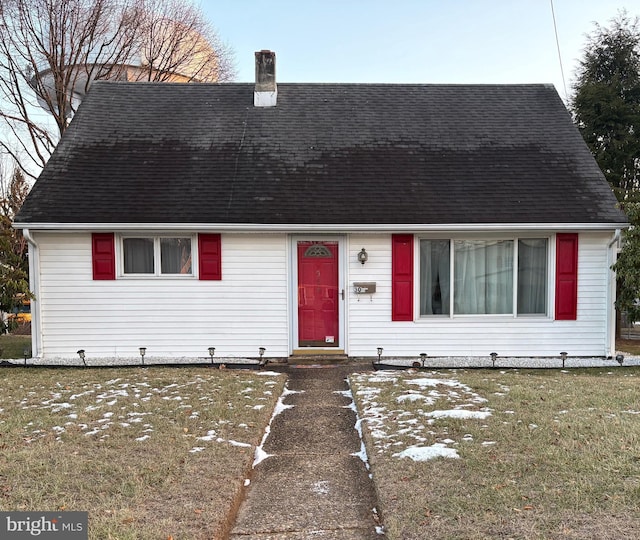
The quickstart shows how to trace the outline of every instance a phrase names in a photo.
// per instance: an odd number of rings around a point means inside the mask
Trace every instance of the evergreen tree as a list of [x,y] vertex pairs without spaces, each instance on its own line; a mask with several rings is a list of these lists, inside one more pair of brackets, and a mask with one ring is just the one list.
[[572,104],[573,114],[578,127],[615,193],[619,201],[633,200],[637,196],[640,185],[640,94],[640,30],[637,18],[631,19],[624,13],[611,21],[609,28],[596,25],[596,29],[589,37],[577,73]]
[[577,71],[571,108],[577,125],[631,223],[631,228],[624,233],[625,244],[614,267],[618,276],[616,308],[627,313],[631,321],[640,320],[640,309],[637,305],[637,300],[640,296],[640,201],[640,30],[638,17],[632,18],[622,11],[606,28],[596,24],[596,28],[589,36]]
[[[15,215],[20,208],[28,192],[28,184],[17,166],[8,179],[2,176],[2,171],[0,171],[0,306],[0,312],[11,313],[22,303],[23,299],[31,298],[28,280],[28,254],[27,243],[20,231],[12,229],[12,222]],[[0,334],[12,329],[5,324],[4,320],[0,320]]]
[[640,203],[628,201],[625,205],[625,211],[632,225],[625,233],[625,244],[614,267],[617,277],[617,307],[626,313],[629,322],[634,322],[640,320],[640,269]]

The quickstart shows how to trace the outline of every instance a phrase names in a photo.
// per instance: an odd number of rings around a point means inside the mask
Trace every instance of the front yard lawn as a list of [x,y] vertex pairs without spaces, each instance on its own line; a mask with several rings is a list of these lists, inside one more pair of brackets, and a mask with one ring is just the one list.
[[409,372],[391,371],[351,375],[350,380],[363,426],[364,436],[389,540],[439,538],[466,540],[504,538],[533,539],[640,538],[640,368],[622,368],[607,370],[457,370],[434,372]]
[[205,539],[218,538],[227,527],[254,456],[254,447],[259,443],[284,384],[285,377],[271,372],[152,367],[132,369],[40,369],[6,368],[0,372],[0,510],[47,511],[70,510],[89,511],[89,538],[145,539],[174,538]]

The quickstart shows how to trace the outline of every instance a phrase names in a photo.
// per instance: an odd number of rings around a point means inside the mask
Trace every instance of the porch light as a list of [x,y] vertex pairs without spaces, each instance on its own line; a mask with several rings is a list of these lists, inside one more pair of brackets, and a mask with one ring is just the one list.
[[211,358],[211,362],[213,365],[213,359],[215,352],[215,347],[209,347],[208,350],[208,352]]
[[363,247],[357,256],[358,261],[363,265],[367,262],[368,258],[368,254],[365,249],[364,247]]
[[420,353],[421,367],[424,367],[427,357],[427,353]]
[[382,347],[378,347],[377,349],[378,361],[379,363],[381,360],[381,356],[383,352],[383,348]]
[[492,363],[492,367],[495,367],[495,363],[498,355],[499,354],[495,352],[491,352],[490,355]]
[[139,351],[141,357],[142,365],[144,365],[144,357],[146,353],[146,347],[141,347],[140,346]]
[[87,365],[85,359],[85,350],[83,349],[81,349],[77,351],[77,353],[82,361],[84,366],[86,367]]
[[616,354],[615,360],[622,366],[624,359],[624,355],[622,354]]
[[565,365],[565,362],[567,358],[568,354],[569,353],[562,351],[564,352],[560,352],[560,354],[562,361],[562,366],[564,369]]

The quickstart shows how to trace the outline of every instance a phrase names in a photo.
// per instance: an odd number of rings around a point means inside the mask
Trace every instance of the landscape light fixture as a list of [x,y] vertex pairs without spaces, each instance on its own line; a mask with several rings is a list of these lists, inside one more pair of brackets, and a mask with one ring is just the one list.
[[266,350],[264,347],[259,347],[259,352],[260,358],[259,367],[262,367],[266,365],[267,361],[267,360],[263,358]]
[[28,349],[24,349],[23,351],[24,361],[25,367],[27,364],[27,359],[28,359],[30,355],[30,351]]
[[144,365],[144,357],[146,353],[146,347],[141,347],[140,346],[139,351],[141,357],[142,365]]
[[491,352],[490,355],[492,363],[492,367],[495,367],[495,363],[498,355],[499,354],[495,352]]
[[82,361],[84,366],[86,367],[87,365],[85,359],[85,350],[83,349],[81,349],[77,351],[77,353]]
[[562,366],[564,369],[565,365],[565,362],[567,358],[568,354],[567,352],[563,351],[564,352],[560,352],[560,354],[562,361]]
[[378,361],[379,363],[381,360],[381,356],[383,352],[383,348],[382,347],[378,347],[377,349]]
[[424,367],[427,357],[427,353],[420,353],[421,367]]
[[616,354],[615,360],[619,363],[621,367],[622,366],[624,359],[624,355],[622,354]]
[[214,361],[213,360],[215,352],[215,347],[209,347],[208,350],[208,352],[211,358],[211,362],[213,365]]
[[363,247],[357,256],[358,261],[363,265],[368,261],[368,254],[365,249],[364,247]]

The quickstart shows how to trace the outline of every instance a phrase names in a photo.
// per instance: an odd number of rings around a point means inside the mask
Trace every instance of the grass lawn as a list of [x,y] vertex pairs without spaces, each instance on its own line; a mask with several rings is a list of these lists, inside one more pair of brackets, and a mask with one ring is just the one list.
[[274,373],[253,371],[150,367],[133,369],[36,369],[8,368],[0,371],[0,509],[30,511],[80,510],[89,512],[90,538],[127,540],[180,538],[197,539],[218,538],[229,525],[227,521],[239,499],[244,480],[253,460],[255,446],[259,443],[284,384],[285,377]]
[[[569,370],[458,370],[373,372],[351,375],[351,386],[359,412],[388,539],[430,539],[640,538],[640,368],[618,367],[611,369]],[[91,539],[209,539],[223,536],[238,504],[242,485],[285,379],[283,375],[251,371],[152,367],[90,369],[5,368],[0,370],[0,510],[88,510]],[[0,336],[4,357],[20,358],[28,337]],[[634,340],[618,349],[638,354]],[[17,353],[5,354],[11,346]]]
[[640,367],[584,370],[457,370],[434,372],[409,372],[393,371],[351,375],[351,385],[363,425],[363,430],[388,538],[401,540],[432,538],[473,540],[503,538],[533,539],[640,538]]
[[636,339],[630,339],[618,338],[616,341],[616,350],[623,351],[629,354],[636,356],[640,356],[640,340]]
[[24,350],[27,349],[30,354],[31,348],[31,335],[24,336],[22,335],[0,335],[0,359],[20,359],[24,358]]

